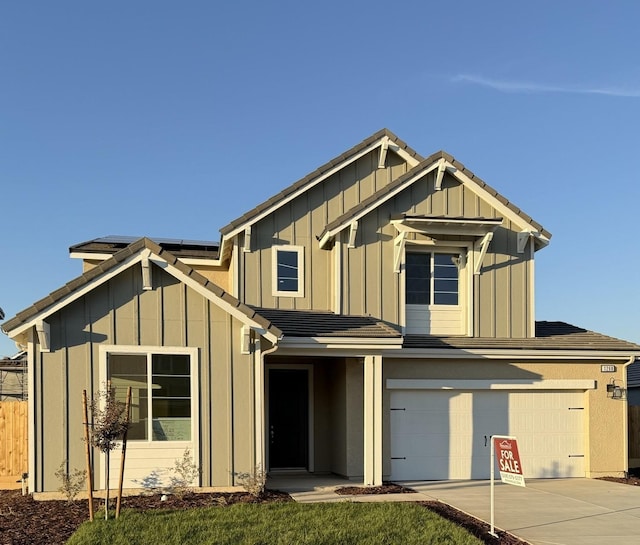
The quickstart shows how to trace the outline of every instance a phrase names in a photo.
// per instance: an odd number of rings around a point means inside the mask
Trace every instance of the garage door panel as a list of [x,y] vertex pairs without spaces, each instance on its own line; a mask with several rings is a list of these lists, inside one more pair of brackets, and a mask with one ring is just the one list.
[[392,479],[400,480],[423,479],[488,479],[490,452],[488,439],[490,435],[515,435],[518,439],[525,477],[530,478],[559,477],[584,477],[584,392],[546,391],[474,391],[470,392],[431,390],[423,391],[391,391],[392,408],[400,406],[405,410],[391,411],[391,427]]
[[449,429],[447,423],[446,412],[437,412],[431,413],[427,411],[415,411],[407,410],[405,411],[395,410],[391,412],[390,424],[392,429],[396,434],[431,433],[448,433]]

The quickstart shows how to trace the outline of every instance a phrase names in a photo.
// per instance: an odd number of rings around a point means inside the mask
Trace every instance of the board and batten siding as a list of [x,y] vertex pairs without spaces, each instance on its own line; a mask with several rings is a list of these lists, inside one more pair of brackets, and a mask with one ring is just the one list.
[[[407,171],[407,163],[393,152],[387,153],[386,168],[378,169],[379,154],[375,149],[285,204],[252,226],[251,252],[242,251],[245,236],[239,235],[239,267],[237,273],[239,284],[238,297],[247,304],[281,309],[313,309],[328,310],[333,308],[333,279],[334,269],[332,252],[327,249],[320,249],[316,237],[322,232],[326,225]],[[274,245],[304,246],[305,272],[303,297],[275,297],[272,293],[272,249]]]
[[[402,274],[394,272],[394,239],[398,233],[389,220],[397,214],[491,218],[499,217],[495,209],[447,175],[440,191],[434,189],[435,173],[430,173],[361,219],[359,224],[355,248],[346,247],[349,233],[346,229],[339,235],[342,266],[342,311],[348,314],[374,316],[391,323],[403,323],[404,295]],[[461,287],[461,292],[466,292],[466,286],[470,284],[473,294],[473,335],[485,337],[501,337],[524,338],[529,336],[532,328],[530,261],[530,253],[528,248],[521,254],[517,253],[517,232],[507,218],[497,229],[484,259],[481,274],[476,276],[467,263],[467,273],[472,279]]]
[[[391,216],[401,214],[443,216],[496,218],[500,216],[491,205],[447,174],[439,191],[435,191],[435,172],[431,172],[359,220],[355,248],[347,248],[349,230],[344,230],[335,238],[339,244],[333,249],[320,249],[316,238],[326,225],[405,171],[407,166],[393,153],[389,154],[388,168],[377,170],[377,152],[372,152],[305,192],[256,223],[252,229],[251,252],[239,252],[239,297],[249,304],[273,308],[326,310],[335,308],[335,255],[339,252],[342,270],[339,281],[341,297],[337,310],[346,314],[375,316],[390,323],[401,324],[405,323],[403,275],[393,271],[395,229],[390,222]],[[517,231],[506,217],[496,232],[483,261],[482,274],[474,275],[470,264],[467,265],[467,281],[461,289],[465,294],[471,289],[473,310],[463,309],[463,313],[472,321],[472,328],[465,326],[464,330],[475,336],[525,338],[533,333],[531,252],[517,253]],[[304,297],[273,297],[272,292],[273,253],[273,245],[304,246]],[[239,248],[244,247],[243,235],[239,235]]]
[[[229,486],[233,484],[233,473],[251,470],[254,464],[253,408],[253,368],[251,356],[239,354],[241,323],[214,304],[157,267],[153,267],[153,290],[142,290],[140,265],[134,265],[48,318],[51,334],[51,352],[44,353],[35,345],[35,395],[37,399],[35,421],[36,464],[39,482],[34,483],[35,491],[56,491],[60,484],[54,474],[63,460],[68,460],[69,469],[85,467],[81,391],[86,388],[89,398],[105,387],[100,382],[100,363],[99,346],[190,347],[198,349],[197,363],[194,368],[197,373],[199,428],[195,442],[202,471],[201,482],[203,486]],[[97,484],[102,470],[101,457],[96,449],[94,453],[94,470]]]

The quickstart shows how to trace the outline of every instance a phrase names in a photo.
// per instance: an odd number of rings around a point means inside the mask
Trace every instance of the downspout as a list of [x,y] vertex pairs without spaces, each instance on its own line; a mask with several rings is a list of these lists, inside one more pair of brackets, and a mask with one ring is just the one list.
[[265,358],[276,351],[279,347],[276,341],[272,347],[263,351],[260,348],[261,341],[258,339],[256,343],[256,356],[254,359],[254,377],[255,429],[255,462],[256,468],[266,473],[267,468],[265,443],[267,438],[265,423]]
[[[27,386],[28,442],[28,474],[27,478],[28,486],[28,492],[31,493],[42,490],[43,476],[38,474],[36,470],[36,432],[37,418],[35,409],[36,407],[36,378],[35,371],[36,367],[35,362],[35,329],[31,328],[29,332],[29,337],[27,347]],[[42,398],[42,394],[38,391],[38,395]],[[38,406],[41,407],[41,400]]]

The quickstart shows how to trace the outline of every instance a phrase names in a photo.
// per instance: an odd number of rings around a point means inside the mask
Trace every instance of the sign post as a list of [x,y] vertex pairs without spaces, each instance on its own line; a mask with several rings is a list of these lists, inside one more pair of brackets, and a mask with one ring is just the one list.
[[501,480],[504,483],[524,487],[526,486],[523,474],[516,438],[512,436],[493,435],[491,438],[490,472],[491,478],[490,486],[491,518],[491,527],[490,534],[496,537],[498,537],[494,530],[494,504],[495,456],[497,457]]

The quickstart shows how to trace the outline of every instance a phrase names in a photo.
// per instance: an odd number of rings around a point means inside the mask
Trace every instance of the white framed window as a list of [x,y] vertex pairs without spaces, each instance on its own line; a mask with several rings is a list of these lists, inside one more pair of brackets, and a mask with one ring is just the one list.
[[301,246],[274,246],[272,258],[272,276],[273,280],[272,289],[274,296],[300,297],[304,297],[304,248]]
[[128,387],[132,388],[131,421],[128,436],[129,441],[153,443],[168,442],[192,442],[196,437],[197,397],[197,390],[195,382],[197,375],[197,349],[188,348],[144,347],[112,347],[104,353],[105,364],[104,369],[106,380],[110,381],[118,400],[125,401]]
[[406,334],[463,335],[470,335],[472,315],[470,275],[467,260],[469,248],[447,246],[438,249],[432,246],[428,249],[421,245],[416,244],[405,250],[402,272],[402,282],[404,309],[404,330]]
[[407,305],[435,305],[458,306],[460,297],[460,283],[459,272],[460,254],[445,252],[407,252],[405,264],[406,285],[405,292],[405,301]]

